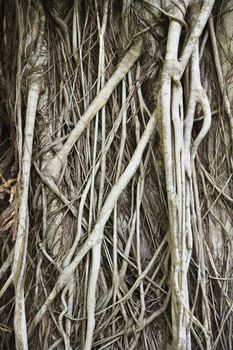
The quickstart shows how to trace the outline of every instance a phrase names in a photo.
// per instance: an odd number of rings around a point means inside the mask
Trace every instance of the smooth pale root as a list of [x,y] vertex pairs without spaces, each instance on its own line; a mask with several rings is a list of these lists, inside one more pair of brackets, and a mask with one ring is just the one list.
[[[209,20],[209,24],[210,36],[213,48],[213,53],[219,85],[221,92],[223,96],[225,109],[227,115],[229,119],[231,139],[233,143],[233,116],[230,102],[233,97],[233,85],[231,81],[225,81],[229,71],[231,70],[231,64],[226,59],[222,60],[220,58],[218,46],[213,21],[212,15]],[[233,31],[231,25],[225,26],[226,30],[230,30],[230,33],[225,37],[225,41],[221,29],[219,34],[221,39],[220,54],[222,50],[222,54],[227,56],[226,52],[233,52],[233,42],[229,43],[228,40],[226,41],[226,37],[231,38]],[[225,11],[225,16],[223,16],[223,22],[227,20],[232,17],[232,11]],[[225,5],[228,9],[229,3],[226,2]],[[226,92],[225,90],[226,87]],[[226,43],[227,42],[227,46]]]
[[89,350],[91,349],[93,336],[95,325],[95,317],[96,295],[96,288],[99,271],[100,267],[101,257],[101,242],[99,242],[93,247],[92,252],[92,262],[91,273],[89,281],[89,285],[87,299],[87,316],[88,318],[86,336],[84,350]]
[[47,165],[44,171],[45,175],[53,177],[55,179],[58,179],[62,166],[64,165],[67,158],[71,150],[77,141],[80,136],[93,118],[100,109],[105,106],[113,91],[119,83],[124,77],[140,56],[142,49],[142,39],[136,42],[126,54],[118,66],[114,73],[99,93],[92,102],[78,122],[75,127],[70,134],[67,140],[61,149]]
[[[201,85],[199,70],[199,59],[196,59],[197,67],[191,63],[191,97],[187,117],[185,120],[185,140],[183,133],[183,115],[178,111],[183,110],[182,103],[182,89],[180,84],[180,80],[187,66],[190,61],[190,57],[196,57],[195,52],[195,47],[198,54],[199,37],[202,33],[211,12],[215,0],[194,1],[186,0],[182,4],[187,8],[192,6],[192,13],[194,10],[193,26],[191,32],[180,58],[179,55],[179,50],[181,30],[181,24],[177,21],[170,21],[165,60],[161,78],[161,88],[160,92],[161,108],[161,118],[163,142],[164,163],[165,167],[167,198],[168,202],[171,239],[172,272],[171,276],[172,288],[171,293],[173,340],[173,347],[182,350],[186,350],[191,349],[191,343],[189,323],[189,306],[187,272],[190,258],[190,247],[186,244],[187,233],[191,237],[190,210],[189,200],[190,194],[186,192],[189,187],[184,183],[186,182],[184,171],[184,161],[182,157],[181,150],[185,144],[185,150],[184,155],[190,159],[190,147],[193,121],[193,117],[197,101],[201,104],[204,116],[204,121],[202,129],[193,143],[191,151],[194,159],[198,147],[200,143],[210,127],[211,115],[207,97]],[[206,337],[207,349],[210,339]],[[177,5],[182,2],[176,1]],[[182,10],[179,15],[183,15]]]
[[[91,271],[89,277],[89,282],[87,296],[87,323],[84,350],[91,349],[94,330],[95,328],[95,317],[96,295],[96,289],[101,259],[101,242],[94,246],[92,250],[92,254]],[[106,0],[104,4],[104,11],[102,23],[101,27],[99,30],[99,56],[98,75],[98,79],[97,92],[99,93],[102,88],[104,87],[105,79],[104,71],[105,67],[105,43],[104,38],[106,30],[108,15],[109,0]],[[105,161],[106,163],[105,155],[103,151],[105,140],[105,108],[102,109],[101,119],[102,129],[101,127],[102,139],[101,171],[101,176],[100,183],[102,187],[100,190],[101,198],[99,198],[99,205],[101,209],[104,188],[105,176]],[[94,187],[96,170],[95,167],[96,159],[97,141],[99,113],[97,113],[95,121],[95,139],[94,144],[93,167],[91,179],[90,210],[90,214],[91,214],[94,195]],[[89,228],[91,227],[92,221],[92,216],[93,215],[89,215]]]
[[203,3],[200,13],[198,16],[197,21],[188,39],[187,43],[179,60],[180,64],[180,78],[183,74],[186,68],[192,53],[194,49],[197,44],[205,26],[211,13],[215,0],[205,0]]
[[[110,216],[115,204],[122,192],[125,188],[135,173],[141,162],[143,153],[151,137],[154,132],[156,123],[154,114],[151,119],[150,119],[133,155],[131,160],[123,173],[110,192],[103,206],[101,211],[97,222],[93,230],[80,250],[72,262],[66,267],[64,269],[58,279],[58,280],[49,296],[44,304],[33,320],[30,326],[29,330],[29,334],[31,334],[39,322],[41,321],[47,310],[57,295],[69,280],[77,267],[83,258],[87,253],[91,249],[97,245],[100,244],[103,238],[103,234],[105,225]],[[97,265],[96,274],[98,276],[99,267]]]
[[20,196],[20,200],[18,218],[19,218],[14,253],[14,259],[12,273],[13,280],[15,288],[15,309],[14,324],[16,344],[16,348],[25,350],[28,349],[27,338],[26,318],[25,314],[24,293],[24,274],[25,266],[28,235],[28,196],[30,176],[31,163],[34,129],[37,105],[40,91],[40,82],[35,82],[30,85],[28,96],[26,116],[25,137],[22,162],[22,175],[21,180],[22,186]]

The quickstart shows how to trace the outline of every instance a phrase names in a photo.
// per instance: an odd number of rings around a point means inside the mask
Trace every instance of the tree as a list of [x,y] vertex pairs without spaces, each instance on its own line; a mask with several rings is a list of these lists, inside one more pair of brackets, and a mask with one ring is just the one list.
[[232,1],[196,0],[169,1],[137,0],[28,1],[0,1],[1,21],[1,157],[0,161],[1,191],[0,237],[1,243],[0,335],[2,349],[170,349],[231,349],[232,339],[232,169],[233,121],[232,117],[233,81],[231,74],[232,44]]

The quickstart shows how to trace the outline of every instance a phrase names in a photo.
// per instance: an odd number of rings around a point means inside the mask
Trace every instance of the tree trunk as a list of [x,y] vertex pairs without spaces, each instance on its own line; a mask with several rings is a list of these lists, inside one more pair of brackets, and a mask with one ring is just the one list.
[[232,277],[232,219],[233,79],[231,74],[233,9],[231,1],[204,0],[162,1],[102,0],[17,1],[0,1],[1,34],[0,87],[0,219],[1,264],[0,269],[0,349],[131,349],[232,349]]

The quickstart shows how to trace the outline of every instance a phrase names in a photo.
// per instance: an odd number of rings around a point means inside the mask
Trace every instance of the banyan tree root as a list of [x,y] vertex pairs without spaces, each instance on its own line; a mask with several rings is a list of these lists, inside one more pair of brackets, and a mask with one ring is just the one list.
[[[219,133],[225,137],[226,148],[223,163],[226,168],[221,176],[229,175],[223,185],[218,184],[200,151],[214,125],[211,91],[204,79],[206,44],[210,35],[218,81],[214,87],[223,94],[223,104],[229,120],[231,115],[229,98],[224,94],[224,76],[220,66],[213,13],[214,0],[163,1],[163,9],[154,1],[95,1],[90,5],[88,1],[77,1],[67,4],[60,0],[48,7],[45,2],[29,5],[17,0],[19,40],[17,63],[18,76],[16,105],[17,141],[19,164],[19,209],[16,216],[17,227],[13,249],[0,269],[0,278],[4,280],[0,295],[4,302],[1,312],[6,325],[9,301],[6,293],[14,283],[14,318],[15,346],[19,349],[35,348],[52,349],[135,349],[162,348],[172,343],[174,349],[211,349],[219,344],[227,344],[225,332],[231,328],[230,318],[232,307],[227,281],[220,273],[206,237],[211,223],[210,217],[214,217],[227,237],[228,251],[225,276],[230,276],[230,235],[222,217],[218,217],[214,206],[221,200],[221,206],[233,204],[229,188],[231,177],[227,172],[230,161],[228,139],[222,122]],[[25,121],[22,116],[25,85],[27,91]],[[222,299],[218,308],[213,285],[217,287]],[[8,241],[2,251],[3,258],[12,246]],[[221,148],[218,144],[214,158],[218,159]],[[4,337],[1,346],[9,345]],[[216,328],[220,331],[216,339],[214,334]],[[30,33],[24,32],[33,23]],[[161,45],[165,37],[166,45]],[[208,209],[202,214],[206,204]]]
[[47,48],[44,38],[44,33],[45,17],[42,8],[39,8],[38,13],[38,26],[36,36],[37,34],[37,46],[34,54],[31,58],[31,70],[28,94],[24,136],[24,144],[23,146],[21,180],[22,186],[20,190],[19,208],[18,215],[18,226],[14,250],[14,257],[12,269],[12,277],[15,288],[15,314],[14,318],[15,340],[17,349],[27,349],[27,328],[26,324],[25,303],[24,283],[25,277],[26,260],[29,228],[28,203],[28,199],[30,176],[31,162],[34,132],[37,106],[41,92],[43,81],[42,75],[46,65],[46,52]]
[[[191,220],[192,183],[191,175],[195,166],[194,161],[198,146],[210,128],[211,114],[209,102],[200,80],[199,59],[199,39],[213,7],[214,1],[194,1],[184,1],[181,9],[174,6],[173,15],[180,16],[182,20],[186,11],[190,7],[191,16],[190,21],[191,33],[183,50],[180,58],[178,52],[182,26],[178,21],[171,20],[169,28],[166,53],[162,76],[160,93],[162,137],[165,169],[168,206],[169,210],[170,238],[172,265],[171,281],[172,285],[172,308],[173,340],[174,348],[181,349],[191,349],[190,330],[189,323],[194,320],[190,316],[188,281],[188,272],[192,249],[193,232]],[[191,139],[194,116],[197,104],[201,106],[204,117],[202,129],[191,145]],[[190,70],[190,84],[188,108],[186,114],[183,105],[183,88],[180,81],[186,68]],[[206,340],[206,348],[210,349],[209,325],[206,321],[204,325]]]

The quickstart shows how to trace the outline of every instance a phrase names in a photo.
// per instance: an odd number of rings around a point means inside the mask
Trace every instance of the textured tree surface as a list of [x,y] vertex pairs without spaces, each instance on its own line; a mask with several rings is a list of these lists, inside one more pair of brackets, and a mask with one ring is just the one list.
[[0,349],[66,349],[180,349],[231,349],[233,342],[233,262],[233,224],[232,152],[233,148],[233,72],[233,4],[231,0],[68,0],[0,0],[0,295]]

